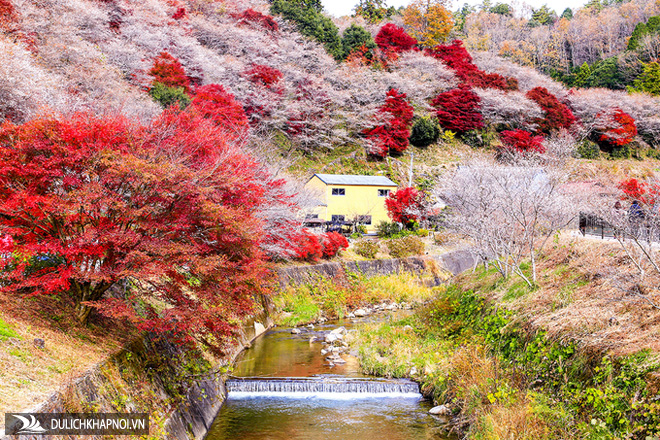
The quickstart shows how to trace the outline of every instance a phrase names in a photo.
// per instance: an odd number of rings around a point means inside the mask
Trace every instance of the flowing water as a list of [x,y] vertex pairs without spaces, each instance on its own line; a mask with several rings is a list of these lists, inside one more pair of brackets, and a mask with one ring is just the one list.
[[368,377],[360,372],[356,357],[343,354],[346,363],[332,366],[319,351],[325,346],[318,342],[308,342],[312,336],[323,340],[323,331],[329,331],[341,325],[350,328],[351,322],[341,322],[317,327],[297,335],[290,334],[290,329],[279,328],[270,331],[255,341],[252,347],[239,358],[233,372],[234,378],[227,381],[228,398],[221,409],[206,439],[211,440],[238,440],[269,439],[276,440],[359,439],[388,440],[447,439],[443,432],[441,421],[428,414],[431,404],[422,398],[417,384],[406,380],[390,380]]

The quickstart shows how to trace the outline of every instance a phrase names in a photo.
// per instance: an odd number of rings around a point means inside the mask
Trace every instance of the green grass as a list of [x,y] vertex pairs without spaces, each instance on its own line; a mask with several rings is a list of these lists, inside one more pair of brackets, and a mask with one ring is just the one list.
[[0,320],[0,340],[3,340],[9,338],[20,338],[20,337],[11,326],[1,319]]

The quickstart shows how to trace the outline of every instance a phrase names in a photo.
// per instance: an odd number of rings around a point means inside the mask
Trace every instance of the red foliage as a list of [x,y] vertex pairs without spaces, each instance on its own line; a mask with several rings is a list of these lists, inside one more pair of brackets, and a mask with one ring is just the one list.
[[244,11],[236,17],[243,22],[255,23],[270,31],[276,32],[279,28],[277,22],[271,16],[263,14],[250,8]]
[[436,108],[439,124],[444,128],[460,134],[472,130],[484,128],[483,117],[479,110],[481,99],[466,85],[460,85],[458,89],[453,90],[441,93],[432,101],[432,105]]
[[604,118],[606,122],[597,129],[602,133],[598,141],[619,147],[624,146],[632,142],[637,135],[637,129],[634,118],[620,109],[615,109],[611,114],[605,115],[598,115],[598,118]]
[[[140,127],[120,117],[95,118],[89,115],[75,115],[65,120],[35,119],[19,127],[5,122],[0,128],[0,232],[13,237],[13,251],[17,256],[38,258],[48,263],[26,275],[31,258],[15,258],[3,266],[1,288],[12,293],[42,294],[57,293],[69,296],[78,304],[95,306],[107,316],[131,319],[140,329],[155,332],[173,332],[185,341],[200,340],[219,350],[223,339],[234,331],[228,321],[244,316],[251,311],[254,295],[267,289],[269,276],[261,245],[264,234],[260,211],[271,203],[269,193],[276,183],[254,159],[238,150],[228,139],[224,128],[196,114],[165,112],[161,119],[149,127]],[[127,298],[103,298],[103,293],[120,280],[135,280],[136,285],[148,285],[149,289],[129,290]],[[219,160],[209,161],[190,160],[200,151]],[[165,310],[150,309],[154,299],[169,305]],[[82,306],[77,309],[79,319],[85,319],[88,310]]]
[[537,103],[545,113],[545,117],[538,119],[534,122],[538,125],[537,132],[549,133],[562,128],[568,129],[577,121],[569,107],[562,103],[552,94],[545,88],[541,87],[537,87],[527,92],[526,96]]
[[296,238],[297,247],[295,250],[295,254],[297,259],[306,261],[315,262],[322,258],[323,254],[323,245],[320,240],[319,236],[304,228]]
[[322,258],[328,259],[334,257],[341,250],[345,249],[349,246],[348,241],[344,236],[336,232],[329,232],[321,235],[317,235],[306,229],[304,229],[294,237],[295,242],[294,249],[295,258],[304,261],[315,262]]
[[431,49],[427,49],[425,53],[430,56],[443,61],[449,67],[454,70],[456,74],[462,82],[476,88],[491,88],[503,90],[518,90],[518,81],[513,78],[506,78],[496,73],[487,73],[479,69],[472,61],[472,57],[465,48],[461,40],[455,40],[449,45],[439,45]]
[[257,84],[261,84],[268,88],[270,88],[281,80],[283,76],[282,72],[275,68],[265,65],[253,64],[252,67],[245,72],[250,81]]
[[625,181],[620,182],[618,186],[623,192],[626,197],[633,200],[637,200],[642,201],[646,204],[645,196],[647,192],[648,187],[648,183],[639,181],[636,179],[632,178]]
[[386,52],[391,50],[399,53],[413,49],[418,43],[415,38],[407,34],[403,28],[391,23],[387,23],[379,31],[375,38],[375,42],[379,47],[381,49]]
[[14,23],[17,19],[16,12],[14,7],[10,0],[0,0],[0,27],[7,27],[10,23]]
[[172,16],[173,19],[178,20],[185,17],[187,14],[186,9],[183,7],[179,7],[175,13]]
[[395,222],[401,223],[405,225],[415,221],[422,220],[425,212],[425,199],[424,194],[412,187],[405,187],[389,194],[385,201],[389,217]]
[[527,131],[519,129],[511,131],[501,131],[501,138],[504,148],[521,153],[537,152],[543,154],[546,150],[543,144],[543,136],[534,135]]
[[376,143],[376,150],[370,153],[384,158],[391,151],[398,152],[402,152],[406,150],[409,144],[410,130],[410,126],[412,122],[414,109],[409,103],[405,93],[401,93],[396,89],[391,89],[387,94],[386,102],[379,110],[379,115],[385,119],[385,123],[364,131],[365,135]]
[[248,120],[242,107],[234,98],[234,96],[226,91],[223,86],[216,84],[209,84],[198,88],[194,97],[191,103],[191,110],[212,121],[235,139],[244,134],[248,127]]
[[186,93],[190,93],[190,80],[187,76],[180,62],[167,52],[163,52],[154,60],[154,64],[148,74],[154,77],[153,82],[159,82],[170,87],[182,87]]
[[323,257],[328,259],[334,257],[341,250],[348,248],[349,244],[347,238],[337,232],[329,232],[322,235],[322,239],[323,249]]

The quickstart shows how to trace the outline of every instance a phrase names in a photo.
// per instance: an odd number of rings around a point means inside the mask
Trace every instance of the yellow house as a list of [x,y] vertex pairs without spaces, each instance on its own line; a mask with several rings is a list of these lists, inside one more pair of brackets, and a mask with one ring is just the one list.
[[315,209],[314,214],[321,220],[332,222],[352,222],[356,221],[366,226],[368,231],[372,232],[381,221],[389,221],[385,204],[385,200],[389,193],[397,189],[397,185],[387,177],[379,176],[345,175],[315,174],[305,185],[321,194],[321,204]]

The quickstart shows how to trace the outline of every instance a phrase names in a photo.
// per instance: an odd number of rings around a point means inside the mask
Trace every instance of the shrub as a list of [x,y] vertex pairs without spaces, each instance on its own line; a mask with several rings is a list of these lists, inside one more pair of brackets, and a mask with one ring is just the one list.
[[346,238],[342,235],[336,232],[325,233],[321,238],[323,247],[323,258],[331,258],[335,256],[341,250],[348,248],[349,244]]
[[406,33],[406,32],[403,28],[392,23],[387,23],[379,31],[375,38],[375,42],[378,46],[380,48],[385,51],[392,51],[399,53],[413,49],[417,44],[417,40]]
[[154,66],[150,69],[149,74],[154,77],[152,84],[159,83],[169,87],[182,88],[185,93],[190,93],[190,80],[186,75],[181,63],[175,58],[167,52],[161,52],[159,56],[154,61]]
[[250,69],[246,70],[245,74],[249,79],[252,83],[264,85],[266,88],[270,88],[281,80],[283,76],[282,72],[275,68],[265,65],[253,64]]
[[598,141],[610,150],[618,147],[622,147],[632,142],[637,135],[637,129],[634,118],[620,109],[617,108],[610,112],[604,113],[597,116],[597,124],[596,131],[600,134]]
[[279,30],[279,27],[277,23],[271,16],[263,14],[250,8],[244,11],[236,17],[243,22],[255,23],[259,25],[265,29],[271,31],[275,32]]
[[374,259],[379,250],[379,246],[377,242],[368,240],[358,240],[354,245],[354,249],[355,253],[361,256],[370,259]]
[[420,237],[428,237],[430,233],[429,230],[425,229],[417,229],[414,234]]
[[465,144],[470,146],[474,148],[491,148],[498,138],[497,134],[494,130],[490,129],[486,129],[484,130],[474,130],[466,132],[461,134],[460,138]]
[[526,96],[537,103],[545,113],[545,117],[536,119],[534,122],[537,126],[537,132],[543,132],[548,134],[561,128],[568,129],[577,121],[572,111],[545,88],[541,87],[537,87],[527,92]]
[[343,32],[342,39],[343,58],[346,58],[355,51],[363,47],[369,50],[375,49],[376,45],[372,36],[368,31],[357,25],[353,24]]
[[542,154],[546,151],[545,147],[543,144],[544,137],[536,135],[524,130],[518,129],[511,131],[503,131],[501,134],[501,139],[503,143],[503,148],[520,153],[527,153],[534,152]]
[[480,98],[466,85],[462,85],[457,89],[441,93],[430,103],[436,108],[436,112],[439,124],[445,129],[461,134],[473,130],[477,130],[484,127],[483,117],[479,110]]
[[601,153],[600,148],[596,143],[586,139],[578,144],[577,148],[577,152],[580,158],[589,159],[595,159],[599,158]]
[[391,256],[395,258],[405,258],[411,256],[423,254],[425,247],[424,243],[419,237],[413,236],[406,236],[406,237],[390,239],[385,242]]
[[390,237],[395,235],[401,232],[401,226],[397,223],[393,222],[389,222],[381,221],[377,227],[377,235],[380,237]]
[[320,240],[318,235],[314,234],[306,229],[304,229],[295,237],[296,241],[294,250],[296,259],[312,262],[316,262],[323,257],[323,253],[324,247]]
[[388,91],[385,103],[379,110],[378,114],[386,119],[385,123],[364,131],[365,136],[376,144],[370,153],[376,156],[384,157],[390,152],[402,152],[406,150],[408,146],[410,134],[409,128],[413,117],[413,107],[409,104],[405,93],[401,93],[396,89],[392,89]]
[[156,81],[149,92],[153,99],[159,103],[163,108],[167,108],[178,103],[179,108],[182,109],[186,108],[191,102],[190,98],[182,87],[170,87]]
[[416,119],[413,125],[409,140],[412,145],[419,147],[426,147],[436,142],[440,135],[440,128],[436,120],[430,117],[421,117]]

